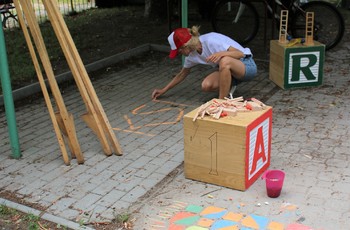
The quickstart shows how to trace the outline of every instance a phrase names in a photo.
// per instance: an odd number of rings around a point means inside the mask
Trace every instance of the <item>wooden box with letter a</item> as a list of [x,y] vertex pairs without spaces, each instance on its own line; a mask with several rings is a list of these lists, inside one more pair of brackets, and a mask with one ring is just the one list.
[[272,107],[267,106],[265,110],[246,112],[238,112],[236,116],[229,116],[221,118],[217,120],[211,117],[207,116],[202,119],[193,120],[198,108],[190,112],[184,116],[184,151],[185,159],[184,161],[186,178],[210,183],[243,191],[249,188],[270,165],[271,142],[272,126]]
[[269,79],[283,89],[286,89],[298,87],[306,87],[322,85],[323,75],[323,69],[325,50],[325,45],[324,45],[314,40],[314,45],[308,46],[300,44],[296,44],[292,46],[288,46],[288,44],[281,44],[276,40],[271,40],[270,45]]

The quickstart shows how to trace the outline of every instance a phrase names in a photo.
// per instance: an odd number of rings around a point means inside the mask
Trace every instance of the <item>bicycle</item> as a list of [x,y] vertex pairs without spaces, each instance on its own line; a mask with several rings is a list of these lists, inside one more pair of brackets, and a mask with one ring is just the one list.
[[[279,29],[280,17],[279,11],[284,10],[288,10],[288,29],[287,33],[294,38],[302,38],[305,36],[306,18],[306,12],[314,12],[314,40],[318,41],[326,45],[326,51],[336,46],[341,40],[344,34],[345,27],[344,20],[342,16],[335,6],[329,3],[321,1],[312,1],[304,3],[300,3],[299,0],[262,0],[266,7],[268,13]],[[244,45],[254,39],[258,32],[259,28],[259,15],[254,5],[248,0],[220,0],[216,5],[213,11],[212,18],[212,24],[214,31],[230,36],[238,42]]]
[[13,14],[12,10],[16,8],[14,6],[12,0],[5,0],[7,1],[2,0],[1,2],[0,0],[0,12],[2,19],[2,24],[3,28],[7,28],[7,20],[11,18],[18,23],[17,16],[18,15]]

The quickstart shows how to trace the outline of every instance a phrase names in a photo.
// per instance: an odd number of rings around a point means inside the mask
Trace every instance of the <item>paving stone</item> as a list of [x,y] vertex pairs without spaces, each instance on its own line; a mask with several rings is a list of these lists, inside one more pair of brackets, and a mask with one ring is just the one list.
[[135,171],[135,176],[142,178],[146,178],[160,167],[157,165],[153,165],[155,164],[148,163],[147,165],[137,169],[136,173]]
[[99,201],[102,197],[101,195],[93,194],[94,193],[89,193],[81,199],[79,200],[75,203],[73,205],[74,208],[77,209],[85,211],[86,210],[91,210],[91,207],[93,207],[93,205]]
[[102,196],[109,193],[111,191],[120,184],[116,181],[111,179],[108,179],[106,180],[94,189],[91,192],[95,194],[102,195]]
[[53,204],[49,207],[49,210],[51,210],[57,214],[59,214],[63,211],[69,208],[70,208],[71,205],[77,201],[78,200],[68,197],[62,197],[62,198],[58,200]]
[[41,180],[39,179],[30,184],[17,191],[19,194],[26,195],[30,195],[35,191],[40,190],[40,188],[44,186],[47,182],[48,181]]
[[59,213],[58,215],[65,219],[70,220],[74,222],[78,221],[77,220],[77,218],[80,214],[80,211],[72,209],[73,208],[68,208],[60,212]]
[[163,166],[159,168],[156,172],[162,174],[166,175],[173,171],[179,164],[178,162],[172,161],[168,161],[166,162],[165,162]]
[[135,187],[122,197],[121,200],[127,202],[132,203],[136,202],[139,198],[146,194],[147,190],[144,187],[140,186],[135,186]]
[[105,193],[104,194],[103,198],[98,202],[98,204],[103,206],[108,207],[112,206],[115,202],[117,200],[121,199],[126,194],[125,192],[114,189],[110,191]]

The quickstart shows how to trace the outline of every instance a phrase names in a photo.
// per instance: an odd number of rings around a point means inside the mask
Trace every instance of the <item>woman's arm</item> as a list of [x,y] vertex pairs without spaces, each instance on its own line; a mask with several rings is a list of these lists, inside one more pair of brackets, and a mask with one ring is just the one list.
[[231,57],[235,59],[239,59],[244,57],[244,55],[241,51],[230,46],[227,51],[218,52],[211,55],[206,59],[208,63],[209,62],[218,63],[221,58],[225,56],[227,56]]
[[174,87],[178,84],[182,82],[187,76],[190,72],[190,69],[188,68],[182,68],[182,70],[167,84],[164,88],[160,89],[155,89],[152,94],[152,98],[155,99],[156,99],[163,94]]

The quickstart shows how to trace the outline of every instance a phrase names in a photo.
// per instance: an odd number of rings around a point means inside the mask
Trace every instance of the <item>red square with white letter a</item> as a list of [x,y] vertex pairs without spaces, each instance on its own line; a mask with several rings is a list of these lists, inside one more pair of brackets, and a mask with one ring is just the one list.
[[245,181],[245,187],[249,188],[257,179],[270,165],[271,149],[272,122],[272,107],[268,111],[248,125],[246,135],[246,144]]

